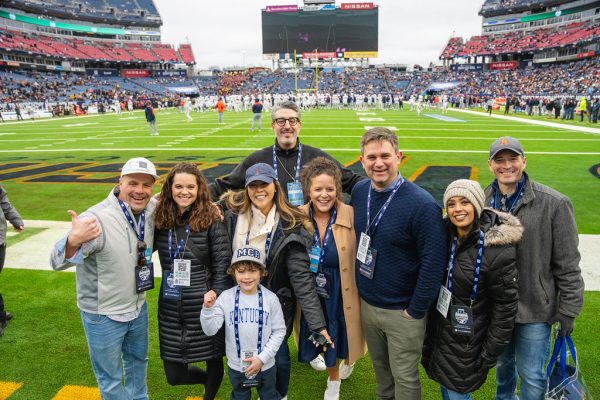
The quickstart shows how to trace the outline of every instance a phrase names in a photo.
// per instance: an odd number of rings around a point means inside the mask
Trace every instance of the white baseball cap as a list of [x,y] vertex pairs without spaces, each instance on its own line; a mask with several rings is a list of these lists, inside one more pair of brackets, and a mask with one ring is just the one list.
[[126,175],[138,173],[151,175],[156,179],[160,179],[156,172],[156,169],[153,163],[149,160],[145,158],[141,157],[129,159],[123,166],[121,172],[121,177]]

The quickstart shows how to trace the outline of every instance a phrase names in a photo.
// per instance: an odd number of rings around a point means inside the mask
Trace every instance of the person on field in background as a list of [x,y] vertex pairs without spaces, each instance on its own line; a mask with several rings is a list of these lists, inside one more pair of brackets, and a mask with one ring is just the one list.
[[[6,191],[2,185],[0,185],[0,205],[1,209],[0,216],[0,273],[4,266],[6,251],[7,222],[10,222],[16,232],[22,232],[25,228],[24,222],[18,211],[16,209],[9,201]],[[9,321],[13,318],[13,313],[5,311],[4,299],[0,293],[0,336],[2,336]]]

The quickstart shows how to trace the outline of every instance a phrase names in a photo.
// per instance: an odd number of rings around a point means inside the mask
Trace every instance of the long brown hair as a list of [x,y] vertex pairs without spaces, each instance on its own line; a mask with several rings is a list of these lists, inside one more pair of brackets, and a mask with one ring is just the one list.
[[[281,185],[278,181],[272,181],[275,185],[274,203],[281,219],[287,222],[287,226],[283,229],[291,229],[295,227],[299,224],[305,224],[306,216],[298,210],[289,204],[283,191]],[[247,212],[251,209],[251,201],[246,189],[237,191],[229,190],[220,197],[220,200],[226,202],[227,207],[237,214],[243,214]]]
[[169,173],[161,189],[160,198],[155,214],[155,220],[156,228],[161,229],[167,229],[183,225],[186,221],[182,220],[177,204],[173,198],[172,193],[173,182],[176,175],[180,173],[185,173],[195,176],[198,189],[197,198],[191,206],[191,211],[188,222],[192,231],[202,231],[207,229],[214,223],[220,219],[218,208],[212,203],[210,193],[203,173],[199,170],[195,164],[187,162],[181,162],[174,166]]

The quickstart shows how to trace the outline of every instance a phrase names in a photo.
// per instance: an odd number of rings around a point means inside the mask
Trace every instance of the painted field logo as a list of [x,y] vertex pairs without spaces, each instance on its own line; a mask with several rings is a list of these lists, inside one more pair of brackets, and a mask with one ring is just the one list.
[[[0,182],[13,180],[18,183],[91,184],[101,184],[114,185],[119,179],[123,162],[117,159],[78,162],[65,162],[51,163],[47,161],[34,162],[22,161],[24,162],[14,161],[0,164]],[[429,192],[441,206],[444,191],[448,184],[457,179],[477,179],[477,168],[470,166],[424,165],[416,170],[408,179],[414,182]],[[205,176],[208,182],[228,174],[237,166],[239,162],[212,162],[204,161],[196,163]],[[177,163],[184,160],[178,158],[162,162],[154,162],[158,174],[162,178],[157,182],[162,185],[162,180]],[[352,161],[345,166],[358,175],[364,175],[364,171],[359,161]],[[599,177],[598,166],[593,167],[592,173]],[[410,160],[410,156],[403,159],[402,164],[406,164]]]
[[591,174],[595,176],[595,177],[600,179],[600,164],[597,164],[593,166],[589,170]]

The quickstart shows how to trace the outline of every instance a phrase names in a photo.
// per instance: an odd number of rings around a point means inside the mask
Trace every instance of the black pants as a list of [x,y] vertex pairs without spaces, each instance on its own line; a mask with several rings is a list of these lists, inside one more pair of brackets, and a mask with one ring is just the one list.
[[207,369],[205,371],[193,365],[174,362],[163,360],[164,369],[167,381],[171,385],[186,385],[201,384],[205,386],[204,400],[214,400],[217,394],[224,375],[223,358],[210,359],[206,361]]
[[[0,273],[2,270],[4,265],[6,250],[6,243],[3,243],[0,247]],[[4,303],[1,293],[0,296],[0,322],[4,321],[6,315],[4,307]]]

